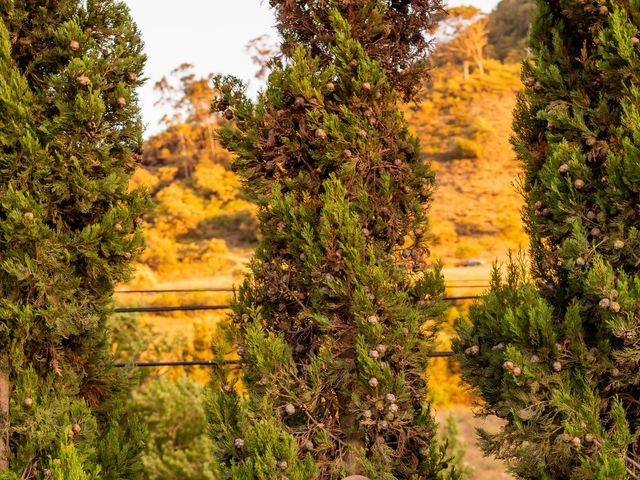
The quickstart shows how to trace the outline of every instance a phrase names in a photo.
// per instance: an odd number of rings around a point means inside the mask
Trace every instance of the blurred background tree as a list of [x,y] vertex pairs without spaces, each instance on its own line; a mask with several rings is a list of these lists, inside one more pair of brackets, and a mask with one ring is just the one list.
[[462,64],[464,80],[469,80],[470,65],[474,64],[478,70],[479,75],[484,75],[485,48],[488,42],[488,36],[487,24],[490,18],[477,8],[470,6],[460,6],[449,10],[446,17],[440,23],[439,34],[446,37],[438,43],[435,55],[441,57],[445,62]]
[[237,257],[247,256],[257,239],[255,206],[244,199],[238,178],[230,169],[230,154],[221,147],[214,133],[218,119],[210,113],[210,103],[215,93],[211,80],[214,74],[198,78],[190,64],[183,64],[155,85],[160,97],[159,103],[169,108],[163,120],[167,128],[146,140],[142,160],[142,165],[133,178],[132,185],[144,185],[150,189],[157,208],[146,218],[147,225],[146,232],[147,247],[141,258],[142,267],[139,272],[160,282],[163,278],[177,279],[186,276],[204,279],[243,268]]
[[258,69],[255,75],[256,78],[262,80],[266,78],[268,73],[268,66],[271,60],[278,56],[279,50],[277,45],[268,35],[264,34],[250,40],[246,46],[245,50],[250,55],[253,62],[258,68]]
[[517,63],[527,54],[528,46],[528,35],[536,5],[535,0],[501,0],[490,14],[487,25],[488,35],[488,42],[487,55],[507,63]]

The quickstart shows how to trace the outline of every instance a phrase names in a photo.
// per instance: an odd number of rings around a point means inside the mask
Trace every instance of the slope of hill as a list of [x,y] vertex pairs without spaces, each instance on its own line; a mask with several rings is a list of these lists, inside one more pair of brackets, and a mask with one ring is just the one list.
[[146,249],[139,260],[138,276],[139,284],[162,284],[168,282],[217,282],[217,276],[227,276],[239,273],[256,240],[257,228],[255,217],[256,206],[244,199],[240,180],[231,170],[231,155],[218,144],[215,134],[218,118],[209,111],[215,93],[211,84],[212,75],[201,77],[196,76],[191,65],[184,63],[156,84],[161,103],[170,106],[170,113],[163,120],[167,128],[145,141],[141,164],[132,181],[133,185],[143,185],[150,189],[156,207],[147,215],[145,233]]
[[462,69],[450,65],[437,68],[433,73],[432,83],[421,103],[408,109],[407,116],[420,139],[425,160],[433,162],[438,186],[434,196],[431,212],[432,256],[450,265],[470,257],[481,258],[487,261],[504,258],[509,249],[526,248],[526,239],[520,220],[521,199],[515,189],[520,168],[509,143],[511,128],[511,113],[514,106],[516,93],[520,87],[519,66],[488,60],[485,66],[485,75],[474,72],[468,80],[464,80]]

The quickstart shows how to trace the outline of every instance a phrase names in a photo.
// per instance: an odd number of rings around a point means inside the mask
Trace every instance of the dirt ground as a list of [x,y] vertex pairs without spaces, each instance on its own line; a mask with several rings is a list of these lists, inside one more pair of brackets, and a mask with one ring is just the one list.
[[476,436],[475,429],[480,427],[493,432],[498,430],[500,426],[500,422],[496,417],[480,418],[475,417],[471,408],[464,406],[456,406],[452,407],[442,408],[435,411],[436,419],[439,425],[444,425],[451,410],[458,420],[459,438],[466,451],[465,459],[465,463],[473,468],[473,472],[471,476],[472,480],[513,480],[512,476],[506,473],[504,465],[499,461],[493,458],[485,457],[476,444]]

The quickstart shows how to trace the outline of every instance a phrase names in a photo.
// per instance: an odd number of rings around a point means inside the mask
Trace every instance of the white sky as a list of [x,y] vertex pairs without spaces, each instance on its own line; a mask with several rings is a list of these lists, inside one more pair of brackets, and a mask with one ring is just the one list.
[[[161,108],[153,106],[158,97],[153,88],[154,83],[182,63],[194,64],[197,73],[205,75],[211,72],[234,75],[249,82],[251,91],[255,91],[261,86],[254,78],[256,68],[245,51],[245,46],[249,40],[266,33],[275,39],[274,18],[266,0],[125,0],[141,31],[148,60],[145,74],[148,79],[140,94],[143,117],[147,127],[146,136],[159,130],[158,122],[163,112]],[[486,11],[490,11],[498,0],[451,0],[449,5],[472,4]]]

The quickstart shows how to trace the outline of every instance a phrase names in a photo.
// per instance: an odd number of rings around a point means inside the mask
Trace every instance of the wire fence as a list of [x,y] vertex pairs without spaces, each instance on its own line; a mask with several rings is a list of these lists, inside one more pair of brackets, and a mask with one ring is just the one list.
[[220,361],[214,360],[202,360],[180,361],[156,361],[142,362],[138,361],[128,362],[116,362],[109,365],[120,368],[125,367],[172,367],[203,366],[237,365],[243,364],[242,360],[229,359]]
[[[178,367],[201,366],[241,365],[245,362],[241,360],[230,359],[221,361],[215,360],[202,360],[180,361],[155,361],[143,362],[139,361],[127,362],[119,362],[111,363],[110,366],[119,368],[132,367],[144,368],[147,367]],[[426,355],[429,358],[447,358],[455,356],[455,352],[451,351],[438,351],[434,352],[431,352]]]
[[230,288],[205,288],[183,289],[165,289],[143,290],[118,290],[114,292],[117,294],[148,294],[171,293],[186,293],[209,292],[233,292],[236,290],[234,288]]
[[114,309],[114,313],[157,313],[181,311],[193,311],[216,310],[226,310],[231,308],[231,304],[223,304],[221,305],[195,305],[173,306],[157,306],[135,307],[119,307]]
[[[231,293],[236,291],[236,288],[223,287],[218,288],[202,288],[180,289],[142,289],[122,290],[118,290],[113,293],[118,294],[150,294],[173,293],[205,293],[209,292],[216,293]],[[469,284],[447,284],[445,288],[489,288],[489,284],[480,284],[478,280],[474,280],[475,283]],[[459,280],[463,282],[466,280]]]
[[[132,307],[118,307],[114,309],[114,313],[158,313],[182,311],[195,311],[218,310],[226,310],[231,308],[231,304],[220,304],[218,305],[194,305],[172,306],[154,306]],[[465,295],[461,296],[447,296],[443,297],[443,300],[448,301],[472,300],[482,298],[478,295]]]
[[[120,368],[129,367],[178,367],[201,366],[242,365],[242,360],[192,360],[188,361],[154,361],[144,362],[140,361],[124,362],[116,362],[109,365]],[[157,313],[183,311],[227,310],[231,308],[231,304],[222,304],[218,305],[199,305],[165,306],[127,307],[119,307],[114,309],[114,313]],[[147,290],[132,290],[118,291],[115,293],[168,293],[211,292],[234,292],[233,288],[212,288],[208,289],[169,289]],[[451,301],[474,300],[482,297],[478,295],[463,295],[459,296],[446,296],[442,298],[447,301]],[[430,358],[449,358],[456,354],[452,351],[436,351],[426,354]]]

